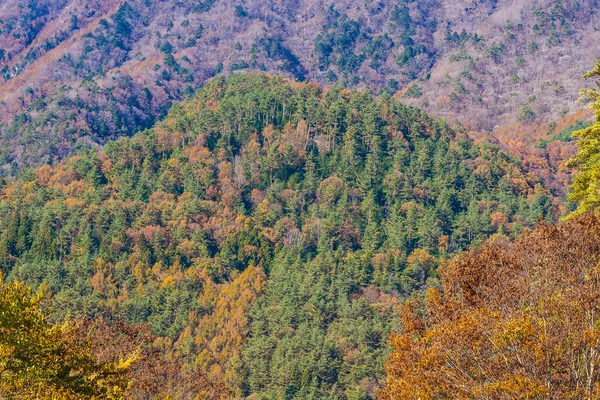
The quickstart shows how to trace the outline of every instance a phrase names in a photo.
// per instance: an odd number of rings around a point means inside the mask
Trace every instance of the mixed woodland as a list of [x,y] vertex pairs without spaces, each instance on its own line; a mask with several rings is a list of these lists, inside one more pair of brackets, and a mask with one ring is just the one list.
[[[61,344],[52,334],[84,346],[88,359],[75,359],[61,372],[86,374],[87,363],[100,363],[111,379],[123,379],[109,388],[117,398],[174,398],[217,397],[369,399],[383,394],[394,398],[408,387],[422,397],[432,388],[453,388],[428,382],[410,368],[439,375],[434,359],[445,364],[444,354],[426,357],[439,326],[479,312],[497,320],[482,319],[476,327],[464,327],[465,343],[471,343],[470,329],[500,329],[504,324],[541,323],[537,321],[505,321],[530,306],[511,285],[537,285],[538,279],[553,280],[553,276],[530,276],[531,259],[539,260],[543,275],[549,259],[560,253],[567,261],[579,256],[584,282],[593,254],[595,236],[580,228],[575,236],[568,225],[531,230],[586,210],[593,184],[594,155],[582,150],[573,161],[580,167],[571,197],[582,204],[565,200],[563,192],[545,187],[543,179],[519,160],[489,141],[471,138],[467,133],[387,95],[375,96],[367,89],[328,88],[261,74],[239,74],[212,80],[191,99],[173,107],[165,119],[151,129],[106,144],[102,150],[87,150],[56,165],[24,170],[17,179],[4,179],[0,204],[0,266],[6,281],[2,296],[17,296],[40,327],[28,333],[36,340]],[[505,285],[497,296],[511,296],[518,304],[497,316],[486,307],[510,307],[501,299],[483,298],[493,304],[462,304],[468,297],[463,291],[496,290],[496,285]],[[513,383],[539,391],[537,376],[490,384],[485,376],[478,378],[501,392]],[[40,369],[37,384],[85,395],[85,388],[62,386]],[[33,377],[12,367],[6,369],[15,390]],[[579,132],[582,147],[593,142],[597,124]],[[13,355],[18,347],[7,340],[8,360],[19,359],[18,367],[32,358]],[[456,333],[441,328],[439,341],[462,340]],[[96,373],[86,378],[95,390],[104,390]],[[539,252],[521,256],[541,234]],[[547,243],[560,234],[548,230],[570,237],[561,247]],[[430,304],[433,298],[445,306],[443,317]],[[583,235],[590,248],[571,245]],[[579,302],[561,312],[579,313]],[[424,384],[425,389],[405,381],[408,376]],[[422,300],[427,292],[427,306],[411,306]],[[441,346],[463,354],[459,345]],[[472,353],[489,350],[487,341]],[[503,254],[510,254],[516,264],[506,263]],[[30,286],[43,288],[33,296]],[[520,279],[524,272],[532,282]],[[166,384],[155,382],[162,375]]]
[[511,1],[456,1],[342,2],[327,8],[305,0],[266,4],[249,1],[232,6],[213,0],[180,3],[147,0],[77,2],[0,0],[0,327],[0,399],[290,399],[600,399],[600,189],[600,64],[581,77],[595,62],[587,44],[596,39],[597,1],[542,0],[513,7]]

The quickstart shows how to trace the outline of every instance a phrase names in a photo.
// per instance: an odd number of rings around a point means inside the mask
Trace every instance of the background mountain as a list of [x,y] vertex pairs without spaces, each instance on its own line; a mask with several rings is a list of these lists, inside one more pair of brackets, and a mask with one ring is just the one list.
[[[352,1],[316,2],[308,0],[254,1],[160,1],[156,0],[102,1],[37,1],[1,0],[0,5],[0,131],[1,163],[7,173],[13,173],[18,166],[51,162],[71,154],[75,150],[147,128],[164,115],[172,103],[184,98],[214,75],[244,70],[259,70],[281,73],[299,80],[310,80],[329,85],[340,82],[348,87],[371,87],[374,93],[389,92],[408,104],[420,105],[433,114],[475,130],[490,132],[497,126],[518,122],[527,124],[536,120],[555,121],[581,107],[576,102],[579,89],[584,85],[580,77],[599,55],[583,44],[600,40],[598,1],[535,0],[496,0]],[[543,126],[539,135],[558,134]]]

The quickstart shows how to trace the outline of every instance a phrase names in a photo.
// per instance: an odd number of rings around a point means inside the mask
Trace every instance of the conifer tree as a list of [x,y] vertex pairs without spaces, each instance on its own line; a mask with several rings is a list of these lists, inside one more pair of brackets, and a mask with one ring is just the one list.
[[600,60],[594,69],[589,72],[584,76],[595,80],[596,88],[582,91],[582,96],[591,102],[590,106],[594,111],[596,119],[595,123],[584,129],[573,133],[573,137],[578,138],[579,150],[575,157],[569,161],[568,166],[576,168],[580,171],[574,178],[570,190],[569,199],[580,203],[574,215],[580,214],[600,208]]

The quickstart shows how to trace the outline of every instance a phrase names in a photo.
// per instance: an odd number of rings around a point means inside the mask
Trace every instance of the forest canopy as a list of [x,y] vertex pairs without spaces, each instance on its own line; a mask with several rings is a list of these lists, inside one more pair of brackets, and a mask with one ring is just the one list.
[[47,284],[53,308],[50,318],[58,321],[71,314],[148,326],[154,338],[152,347],[168,360],[181,360],[180,373],[205,373],[207,381],[238,396],[254,394],[261,398],[373,398],[384,381],[384,362],[389,353],[387,337],[400,328],[394,311],[397,301],[423,289],[439,287],[438,264],[490,236],[514,237],[541,221],[554,221],[568,211],[559,194],[545,188],[544,182],[516,159],[487,141],[478,141],[415,108],[404,105],[385,94],[376,98],[367,90],[348,90],[338,85],[328,89],[260,74],[239,75],[213,79],[191,99],[173,107],[163,122],[136,135],[107,143],[103,150],[91,150],[49,166],[24,171],[17,180],[4,182],[0,195],[0,268],[9,280],[23,280],[33,285]]
[[572,134],[578,139],[579,150],[568,165],[580,169],[574,178],[569,198],[580,204],[565,222],[555,225],[543,224],[531,232],[527,230],[514,242],[502,237],[493,237],[484,244],[457,256],[438,270],[443,284],[440,288],[429,288],[424,300],[408,300],[401,308],[403,331],[391,335],[392,354],[386,363],[387,383],[382,399],[413,398],[427,399],[442,398],[600,398],[600,357],[599,348],[600,330],[597,317],[600,307],[599,288],[600,226],[598,188],[599,182],[600,94],[597,89],[600,67],[599,63],[585,77],[595,79],[596,88],[582,91],[584,98],[590,101],[596,116],[596,122]]
[[43,291],[33,295],[31,288],[21,282],[5,283],[0,272],[0,393],[3,398],[48,399],[122,399],[129,385],[126,375],[130,365],[137,360],[138,356],[135,351],[126,355],[118,362],[99,362],[93,355],[91,343],[76,334],[77,326],[71,323],[53,324],[48,321],[47,313],[42,311]]
[[581,214],[593,210],[597,210],[600,205],[599,187],[600,183],[600,150],[598,143],[600,136],[600,60],[594,69],[587,73],[585,77],[593,80],[595,84],[595,88],[581,91],[583,98],[590,102],[590,107],[593,109],[596,119],[594,123],[584,129],[574,132],[573,136],[578,139],[578,144],[579,148],[575,157],[569,161],[569,166],[577,168],[579,172],[573,179],[573,183],[570,189],[570,199],[579,202],[579,207],[574,214]]

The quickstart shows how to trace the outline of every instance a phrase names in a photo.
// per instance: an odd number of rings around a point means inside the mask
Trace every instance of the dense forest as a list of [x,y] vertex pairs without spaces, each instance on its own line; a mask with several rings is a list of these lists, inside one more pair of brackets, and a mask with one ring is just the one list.
[[282,0],[274,2],[251,0],[0,0],[0,399],[218,400],[581,399],[600,399],[600,77],[598,0]]
[[[22,167],[53,163],[88,147],[96,148],[112,139],[148,129],[165,116],[171,105],[190,96],[212,77],[243,71],[279,73],[294,79],[355,88],[370,87],[374,94],[387,93],[407,104],[415,105],[453,124],[457,122],[473,130],[488,133],[518,121],[520,125],[509,129],[511,140],[539,121],[553,123],[584,107],[576,102],[579,89],[584,85],[581,75],[595,62],[596,53],[582,44],[600,41],[598,0],[379,0],[349,1],[284,0],[276,2],[245,0],[232,3],[221,0],[168,1],[158,0],[0,0],[0,173],[15,176]],[[539,127],[539,133],[549,140],[557,132]]]
[[[72,317],[82,344],[109,372],[120,366],[110,348],[114,346],[120,357],[141,355],[156,360],[129,366],[117,377],[132,381],[125,398],[205,396],[304,399],[367,399],[376,397],[385,383],[385,361],[390,353],[387,337],[406,328],[396,314],[397,306],[417,292],[442,289],[438,265],[492,236],[507,241],[541,222],[552,223],[574,209],[559,190],[548,190],[543,179],[490,141],[477,139],[385,94],[375,97],[368,89],[349,90],[338,85],[328,88],[260,74],[235,74],[228,78],[214,78],[191,99],[173,107],[164,120],[136,135],[107,143],[102,150],[87,150],[56,165],[23,170],[18,179],[7,178],[2,184],[0,206],[0,269],[8,282],[20,281],[45,289],[43,323],[51,327]],[[155,374],[169,384],[139,384]],[[97,339],[114,344],[103,349]]]

